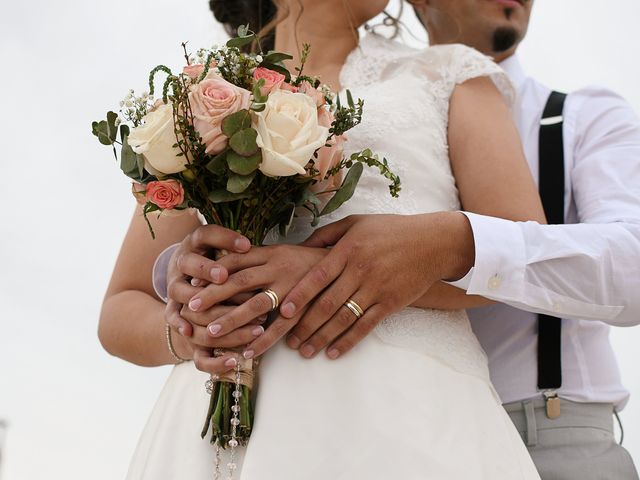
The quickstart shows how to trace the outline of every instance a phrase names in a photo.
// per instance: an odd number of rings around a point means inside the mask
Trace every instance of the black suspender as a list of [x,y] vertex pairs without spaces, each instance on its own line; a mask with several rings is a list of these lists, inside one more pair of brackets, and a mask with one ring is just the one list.
[[[542,116],[539,135],[539,190],[547,220],[549,224],[564,224],[564,208],[565,186],[563,138],[563,110],[566,94],[553,91],[550,95]],[[547,414],[551,419],[559,416],[559,402],[556,391],[562,384],[561,351],[561,319],[540,313],[538,317],[538,389],[543,391],[547,400]]]

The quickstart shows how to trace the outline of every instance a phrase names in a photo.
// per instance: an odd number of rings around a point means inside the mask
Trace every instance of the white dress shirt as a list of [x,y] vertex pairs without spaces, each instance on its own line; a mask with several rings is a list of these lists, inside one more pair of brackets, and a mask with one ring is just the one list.
[[[559,392],[560,397],[579,402],[611,402],[622,408],[630,395],[622,385],[614,353],[608,339],[609,325],[630,326],[640,324],[640,122],[631,108],[621,97],[605,89],[591,87],[572,92],[567,98],[564,111],[565,189],[565,216],[567,225],[542,225],[532,222],[514,222],[467,213],[473,230],[476,250],[475,266],[466,277],[454,284],[472,294],[481,295],[502,303],[469,311],[473,328],[489,357],[492,380],[504,403],[537,397],[537,318],[534,312],[562,317],[562,354],[563,384]],[[519,93],[518,104],[514,111],[527,159],[537,182],[539,124],[550,90],[524,73],[517,59],[514,55],[501,64],[513,81]]]

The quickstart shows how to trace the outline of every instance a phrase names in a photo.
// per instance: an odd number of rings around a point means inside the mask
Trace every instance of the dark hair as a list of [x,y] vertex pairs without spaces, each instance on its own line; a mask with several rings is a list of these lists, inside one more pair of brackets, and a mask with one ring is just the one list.
[[237,30],[239,26],[248,24],[250,29],[258,33],[261,38],[262,46],[265,51],[270,50],[274,48],[274,38],[273,23],[276,19],[278,11],[276,4],[271,0],[209,0],[209,6],[216,19],[223,24],[228,34],[233,37],[237,35]]

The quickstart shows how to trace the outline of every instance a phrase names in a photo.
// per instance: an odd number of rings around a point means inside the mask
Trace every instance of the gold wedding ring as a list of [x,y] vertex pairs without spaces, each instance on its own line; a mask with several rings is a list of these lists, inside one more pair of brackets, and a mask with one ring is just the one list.
[[364,315],[364,311],[363,310],[353,299],[349,299],[344,305],[346,307],[355,315],[357,319],[359,319]]
[[269,289],[268,289],[263,292],[264,293],[268,296],[271,301],[272,305],[272,307],[271,311],[275,311],[279,306],[280,301],[278,296],[273,290]]

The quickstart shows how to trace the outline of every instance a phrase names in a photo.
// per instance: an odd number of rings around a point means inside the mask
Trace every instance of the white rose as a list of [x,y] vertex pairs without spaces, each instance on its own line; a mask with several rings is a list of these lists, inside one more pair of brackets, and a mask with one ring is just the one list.
[[262,162],[259,168],[262,173],[269,176],[289,176],[306,173],[304,168],[312,158],[315,151],[325,145],[328,135],[328,128],[319,125],[316,103],[307,95],[300,93],[293,93],[288,91],[278,90],[270,94],[264,110],[253,115],[253,128],[258,132],[257,143],[262,150]]
[[162,104],[144,117],[145,124],[131,129],[128,141],[134,152],[145,155],[145,167],[151,174],[171,174],[180,172],[186,169],[187,159],[183,156],[176,156],[181,152],[178,148],[173,146],[177,141],[174,131],[173,114],[172,106],[168,104]]

